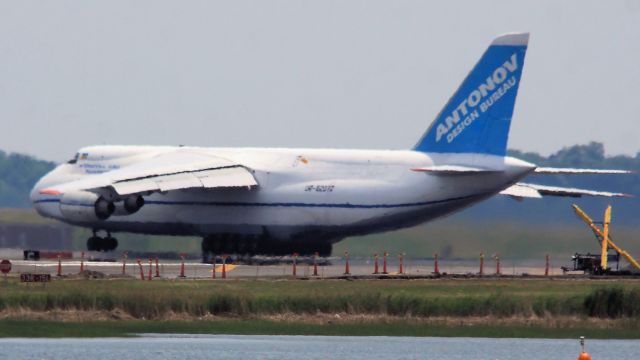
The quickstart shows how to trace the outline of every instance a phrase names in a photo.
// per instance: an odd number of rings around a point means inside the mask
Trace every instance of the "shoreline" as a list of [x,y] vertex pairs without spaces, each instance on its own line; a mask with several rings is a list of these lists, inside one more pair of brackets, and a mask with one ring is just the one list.
[[629,322],[625,321],[610,323],[605,327],[593,327],[589,324],[574,325],[567,327],[551,327],[540,325],[492,324],[489,320],[488,324],[441,324],[405,321],[372,321],[365,323],[343,323],[323,324],[303,322],[292,322],[262,319],[241,319],[222,318],[215,320],[173,321],[147,320],[138,320],[66,321],[28,320],[0,320],[0,338],[91,338],[114,337],[136,337],[140,334],[229,335],[269,335],[330,336],[375,336],[398,337],[461,337],[484,338],[525,338],[574,339],[580,336],[587,336],[592,339],[640,339],[637,324],[631,327]]

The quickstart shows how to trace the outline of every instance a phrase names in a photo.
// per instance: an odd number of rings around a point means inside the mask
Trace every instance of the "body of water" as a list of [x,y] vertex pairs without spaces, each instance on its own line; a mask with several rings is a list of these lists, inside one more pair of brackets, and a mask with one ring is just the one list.
[[[84,339],[69,338],[57,339],[36,339],[12,338],[0,339],[0,359],[64,359],[68,360],[105,359],[123,360],[134,359],[297,359],[382,359],[386,360],[407,359],[445,359],[449,360],[488,359],[576,359],[580,352],[579,342],[574,340],[455,338],[381,337],[280,336],[180,335],[143,335],[136,338],[106,338]],[[594,359],[640,359],[640,340],[587,340],[587,350]]]

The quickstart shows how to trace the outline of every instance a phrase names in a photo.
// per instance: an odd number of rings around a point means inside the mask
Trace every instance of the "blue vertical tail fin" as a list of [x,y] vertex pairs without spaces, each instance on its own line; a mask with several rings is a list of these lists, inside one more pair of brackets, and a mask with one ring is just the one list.
[[417,151],[443,153],[464,153],[487,154],[503,156],[506,154],[508,135],[529,38],[529,33],[518,33],[499,36],[494,40],[431,125],[413,149]]

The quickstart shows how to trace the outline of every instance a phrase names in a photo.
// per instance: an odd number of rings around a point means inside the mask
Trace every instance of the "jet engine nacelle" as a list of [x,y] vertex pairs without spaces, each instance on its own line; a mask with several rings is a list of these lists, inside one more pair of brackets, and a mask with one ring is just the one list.
[[79,221],[84,222],[88,221],[105,220],[111,216],[115,210],[115,205],[98,194],[86,191],[72,191],[64,194],[60,201],[60,213],[66,218],[73,221]]
[[134,213],[138,211],[144,204],[144,200],[142,196],[138,195],[129,195],[122,200],[115,203],[115,212],[112,214],[118,216],[125,215],[129,215]]

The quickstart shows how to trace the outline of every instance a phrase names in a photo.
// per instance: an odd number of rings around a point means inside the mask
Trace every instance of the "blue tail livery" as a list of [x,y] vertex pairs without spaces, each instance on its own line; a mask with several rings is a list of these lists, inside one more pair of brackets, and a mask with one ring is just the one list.
[[472,153],[505,156],[509,130],[528,43],[529,33],[518,33],[499,36],[491,44],[478,62],[414,148],[416,151],[439,153]]

